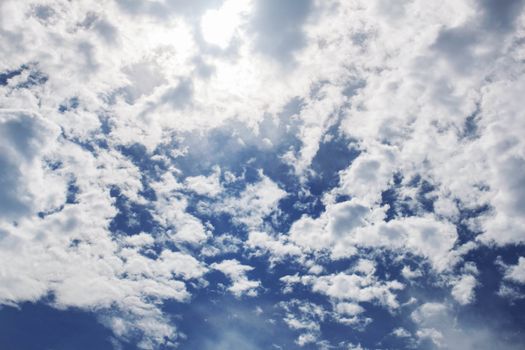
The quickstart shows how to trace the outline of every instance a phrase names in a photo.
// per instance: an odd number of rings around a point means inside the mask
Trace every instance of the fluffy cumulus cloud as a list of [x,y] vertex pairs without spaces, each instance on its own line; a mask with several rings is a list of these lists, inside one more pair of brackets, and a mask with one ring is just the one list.
[[[114,0],[110,1],[6,0],[0,2],[0,301],[0,323],[11,327],[0,338],[0,348],[215,349],[402,349],[517,349],[524,343],[525,277],[525,117],[522,105],[525,88],[525,2],[520,0],[404,1],[325,0]],[[86,324],[98,343],[78,345],[79,329],[61,330],[63,324]],[[43,332],[32,320],[42,318],[36,309],[59,318]],[[32,342],[21,338],[21,329],[41,336]]]
[[519,283],[525,283],[525,258],[520,256],[518,264],[513,266],[509,267],[505,274],[505,278]]
[[238,297],[244,294],[251,296],[257,296],[257,291],[256,289],[260,286],[260,282],[258,281],[249,280],[246,275],[247,272],[253,270],[253,267],[245,265],[242,265],[238,260],[232,259],[234,260],[225,260],[218,263],[212,263],[211,268],[215,269],[221,272],[228,277],[231,281],[231,286],[228,287],[228,290]]

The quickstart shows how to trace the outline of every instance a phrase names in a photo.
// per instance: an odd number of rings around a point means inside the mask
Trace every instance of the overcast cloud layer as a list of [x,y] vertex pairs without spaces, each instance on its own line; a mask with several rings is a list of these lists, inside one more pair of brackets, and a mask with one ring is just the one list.
[[386,349],[524,349],[525,330],[525,2],[520,0],[366,0],[1,0],[0,5],[0,327],[0,348],[5,349]]

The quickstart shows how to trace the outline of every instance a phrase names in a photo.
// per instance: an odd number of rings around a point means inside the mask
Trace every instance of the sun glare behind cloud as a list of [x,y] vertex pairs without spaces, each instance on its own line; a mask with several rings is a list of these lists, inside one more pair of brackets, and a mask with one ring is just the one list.
[[241,23],[242,15],[246,13],[248,9],[249,1],[243,0],[234,0],[230,1],[226,1],[219,9],[211,9],[205,12],[201,20],[201,30],[204,40],[210,44],[218,46],[222,49],[226,49],[230,43],[237,29]]

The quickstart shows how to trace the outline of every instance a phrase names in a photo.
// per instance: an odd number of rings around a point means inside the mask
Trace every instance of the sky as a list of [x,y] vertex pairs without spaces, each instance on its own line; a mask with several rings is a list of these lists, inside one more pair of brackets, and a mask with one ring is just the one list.
[[515,350],[525,347],[525,86],[525,0],[511,0],[1,0],[0,5],[0,319],[0,349],[12,350],[126,350],[141,349],[226,350],[330,349],[355,350],[389,349]]

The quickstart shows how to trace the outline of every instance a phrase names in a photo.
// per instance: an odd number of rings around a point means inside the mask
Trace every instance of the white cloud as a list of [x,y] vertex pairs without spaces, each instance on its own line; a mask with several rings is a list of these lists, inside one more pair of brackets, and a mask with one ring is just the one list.
[[388,147],[378,145],[372,148],[374,154],[366,153],[361,155],[353,162],[349,168],[345,170],[341,176],[341,192],[358,198],[369,205],[376,203],[380,200],[381,191],[386,190],[394,171],[395,149]]
[[396,337],[403,338],[411,337],[410,331],[409,333],[405,328],[400,327],[393,330],[392,334],[396,336]]
[[231,214],[235,221],[251,228],[256,229],[263,223],[263,219],[277,209],[277,205],[280,200],[286,196],[286,192],[265,175],[261,173],[261,181],[247,185],[245,189],[240,193],[238,197],[228,197],[214,206],[213,209]]
[[223,3],[219,9],[211,9],[205,12],[201,19],[201,29],[204,39],[211,44],[216,45],[222,49],[226,49],[233,37],[237,28],[241,25],[241,18],[247,16],[251,6],[251,2],[246,0],[228,0]]
[[245,244],[249,247],[256,250],[270,253],[270,259],[282,260],[288,257],[301,257],[303,253],[300,247],[289,242],[282,237],[271,237],[268,233],[257,231],[251,231]]
[[301,334],[296,338],[295,343],[302,347],[307,344],[313,343],[318,341],[320,334],[320,325],[327,315],[327,313],[322,306],[306,301],[302,301],[297,299],[293,299],[287,302],[282,302],[278,304],[285,312],[284,321],[289,328],[301,332]]
[[475,298],[475,294],[474,290],[478,283],[475,276],[466,274],[460,277],[457,281],[453,283],[452,295],[456,301],[463,305],[469,304],[473,302]]
[[212,197],[216,196],[221,193],[222,189],[220,182],[220,168],[215,168],[214,173],[208,176],[195,176],[186,178],[185,183],[188,189],[200,195],[206,195]]
[[165,229],[166,235],[169,239],[177,243],[186,243],[192,245],[199,245],[208,239],[210,233],[200,220],[194,216],[186,212],[187,204],[187,199],[178,192],[184,187],[175,179],[175,177],[169,172],[164,175],[160,181],[152,184],[152,187],[156,192],[158,198],[155,202],[155,210],[153,214],[156,219]]
[[416,332],[416,336],[421,340],[426,339],[430,339],[434,345],[438,347],[438,348],[442,348],[443,346],[443,338],[444,338],[443,334],[439,331],[433,328],[422,328]]
[[342,272],[337,274],[320,276],[312,279],[311,282],[313,291],[326,295],[337,300],[348,300],[360,302],[371,302],[375,301],[389,308],[396,309],[399,305],[394,293],[397,290],[403,289],[404,285],[394,280],[384,283],[377,281],[372,275],[363,276],[355,274],[349,275]]
[[238,260],[233,259],[229,260],[224,260],[219,263],[213,263],[210,267],[219,271],[226,275],[231,280],[232,284],[228,288],[228,290],[238,297],[245,295],[250,296],[256,296],[258,292],[257,291],[261,286],[260,281],[250,280],[246,275],[247,272],[253,270],[253,267],[241,264]]
[[441,222],[436,220],[431,217],[408,217],[402,219],[392,220],[386,223],[381,223],[378,225],[364,228],[356,233],[355,240],[357,244],[362,244],[366,246],[382,246],[392,249],[403,249],[407,248],[420,255],[428,258],[431,262],[436,270],[440,271],[450,267],[455,261],[455,257],[452,251],[457,237],[456,227],[446,222]]
[[64,180],[54,175],[46,166],[44,159],[57,145],[57,140],[59,133],[59,127],[31,111],[17,110],[0,110],[0,137],[3,141],[0,145],[0,160],[2,171],[2,179],[0,183],[0,217],[9,221],[15,221],[27,215],[32,215],[39,211],[46,211],[59,206],[65,199]]
[[444,304],[432,302],[429,302],[422,305],[412,313],[412,319],[416,322],[421,322],[438,318],[445,314],[447,310],[447,306]]
[[365,309],[358,304],[352,303],[348,303],[342,302],[344,303],[338,303],[335,308],[336,311],[340,314],[348,315],[349,316],[354,316],[359,314],[365,311]]
[[302,334],[297,338],[296,343],[301,347],[311,343],[313,343],[317,340],[317,336],[315,334],[309,333],[305,333],[303,334]]
[[349,201],[328,206],[326,211],[317,219],[304,217],[294,223],[290,230],[290,240],[298,245],[306,248],[319,250],[330,249],[334,258],[351,256],[355,254],[357,247],[383,247],[395,251],[404,252],[408,250],[429,259],[436,270],[440,271],[451,267],[455,264],[457,257],[453,250],[457,235],[455,226],[447,222],[439,221],[430,216],[424,217],[409,217],[392,220],[388,222],[380,221],[374,222],[374,216],[379,216],[355,200]]
[[433,302],[427,302],[419,306],[412,314],[412,318],[416,326],[415,336],[421,341],[430,340],[435,346],[450,349],[490,349],[498,347],[513,349],[519,349],[520,344],[514,343],[501,339],[501,330],[497,331],[479,323],[469,323],[457,317],[457,314],[451,306],[446,304]]
[[153,244],[154,242],[154,238],[150,235],[146,233],[142,232],[142,233],[135,235],[126,237],[124,241],[132,246],[140,247],[149,246]]
[[525,257],[520,257],[517,264],[516,265],[512,265],[508,267],[505,273],[505,279],[507,279],[518,283],[525,284]]
[[[525,179],[522,175],[525,168],[525,160],[523,151],[525,147],[518,135],[525,131],[523,125],[519,122],[520,108],[515,98],[525,91],[525,80],[520,79],[514,82],[505,81],[499,82],[487,87],[484,91],[482,108],[483,114],[482,125],[485,129],[483,146],[487,153],[487,161],[489,165],[487,172],[487,182],[491,189],[490,194],[490,203],[494,206],[495,212],[484,221],[484,235],[480,238],[484,241],[493,241],[499,244],[503,244],[522,241],[525,236],[522,219],[524,210],[523,197],[525,189]],[[508,89],[512,83],[512,89]]]
[[[396,297],[396,292],[405,288],[403,284],[395,280],[383,282],[374,276],[375,270],[374,264],[368,260],[360,260],[353,269],[355,273],[351,274],[343,272],[325,275],[305,275],[301,276],[297,274],[281,277],[280,279],[286,286],[285,291],[291,289],[296,284],[300,284],[310,286],[313,292],[319,293],[325,295],[336,302],[335,310],[341,321],[345,321],[345,317],[357,315],[363,311],[357,303],[364,302],[372,302],[377,303],[391,309],[395,309],[399,307],[399,303]],[[356,318],[354,323],[358,323]]]
[[404,266],[401,272],[404,278],[409,279],[409,280],[412,279],[417,278],[422,276],[422,275],[421,271],[417,270],[413,270],[408,266]]

